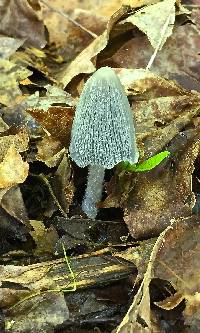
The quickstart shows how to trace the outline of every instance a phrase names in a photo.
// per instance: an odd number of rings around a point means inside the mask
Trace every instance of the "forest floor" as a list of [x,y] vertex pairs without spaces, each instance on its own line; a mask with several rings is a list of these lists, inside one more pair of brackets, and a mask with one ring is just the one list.
[[[0,9],[0,332],[17,333],[135,333],[139,332],[176,333],[200,333],[200,222],[199,218],[200,198],[200,0],[122,0],[2,0]],[[71,158],[69,152],[71,129],[77,103],[86,81],[96,70],[104,66],[110,66],[119,77],[129,101],[135,123],[139,162],[135,165],[119,164],[105,172],[102,200],[98,203],[98,214],[95,220],[87,218],[81,208],[86,186],[88,169],[79,167]]]

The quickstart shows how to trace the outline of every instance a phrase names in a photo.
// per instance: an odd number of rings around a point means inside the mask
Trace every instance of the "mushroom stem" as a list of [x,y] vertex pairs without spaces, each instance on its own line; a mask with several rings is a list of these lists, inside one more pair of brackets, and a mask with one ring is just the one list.
[[95,205],[101,200],[102,194],[103,185],[105,170],[105,168],[101,166],[95,165],[93,166],[89,166],[88,178],[86,192],[83,200],[82,207],[83,210],[89,218],[95,219],[98,211],[98,209]]

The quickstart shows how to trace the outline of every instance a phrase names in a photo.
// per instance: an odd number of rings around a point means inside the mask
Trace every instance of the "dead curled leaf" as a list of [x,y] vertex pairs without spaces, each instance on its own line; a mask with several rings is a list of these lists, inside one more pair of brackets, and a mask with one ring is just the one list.
[[[187,23],[187,24],[175,27],[172,35],[167,40],[161,51],[158,52],[151,67],[152,71],[160,75],[170,76],[170,75],[175,73],[181,76],[186,75],[190,76],[193,78],[199,79],[199,59],[197,50],[200,44],[200,38],[198,32],[193,25]],[[147,65],[154,51],[153,47],[150,44],[146,36],[142,36],[138,34],[131,38],[127,41],[109,58],[109,62],[113,64],[113,67],[134,68],[146,68]],[[141,49],[142,51],[142,57],[141,54]]]
[[72,172],[70,164],[69,159],[66,154],[67,153],[64,153],[56,171],[50,182],[52,190],[60,205],[65,213],[69,213],[69,207],[72,203],[75,189],[72,176]]
[[1,206],[9,215],[13,217],[17,220],[30,227],[30,225],[26,210],[21,191],[19,186],[12,186],[14,187],[3,189],[2,188],[1,192],[5,191],[1,199]]
[[127,313],[120,324],[117,328],[113,333],[121,333],[142,332],[154,332],[155,327],[152,321],[152,313],[150,305],[150,300],[149,285],[151,280],[154,276],[153,271],[155,259],[159,249],[167,232],[170,230],[171,226],[168,226],[160,235],[157,239],[155,243],[151,252],[150,257],[144,277],[142,282],[136,295],[134,296],[134,300],[129,308]]
[[[170,310],[177,306],[184,298],[186,301],[183,313],[186,326],[188,324],[191,331],[197,332],[199,325],[199,306],[200,302],[199,279],[199,262],[200,248],[199,243],[200,229],[199,218],[195,216],[186,218],[179,218],[171,220],[171,225],[164,230],[158,238],[152,250],[146,272],[141,285],[127,313],[122,322],[117,328],[116,333],[127,333],[135,331],[140,332],[154,332],[154,323],[152,319],[153,310],[150,306],[149,286],[151,279],[156,278],[170,282],[177,292],[164,300],[155,304],[166,310]],[[147,329],[144,329],[143,323],[145,323]],[[143,322],[137,319],[142,318]]]

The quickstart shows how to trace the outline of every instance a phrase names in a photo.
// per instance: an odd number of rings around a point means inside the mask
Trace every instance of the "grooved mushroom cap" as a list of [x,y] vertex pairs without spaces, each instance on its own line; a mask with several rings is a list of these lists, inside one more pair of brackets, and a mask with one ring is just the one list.
[[69,149],[71,158],[75,161],[78,166],[83,167],[90,165],[99,165],[109,169],[113,167],[118,163],[122,161],[128,161],[131,163],[136,163],[139,157],[135,139],[135,133],[132,113],[130,107],[128,100],[120,81],[118,77],[112,69],[108,67],[102,67],[95,72],[88,80],[85,85],[79,100],[74,119],[72,128],[71,141]]

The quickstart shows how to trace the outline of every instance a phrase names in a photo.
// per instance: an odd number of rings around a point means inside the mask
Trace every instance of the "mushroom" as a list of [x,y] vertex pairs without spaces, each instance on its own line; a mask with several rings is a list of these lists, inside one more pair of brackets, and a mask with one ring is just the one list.
[[134,164],[138,161],[139,153],[136,145],[135,132],[133,117],[128,100],[121,83],[115,72],[109,67],[102,67],[95,72],[86,82],[79,100],[72,126],[71,141],[69,149],[70,155],[79,167],[84,167],[89,166],[89,171],[86,191],[82,204],[82,208],[89,218],[95,219],[98,211],[96,204],[101,200],[103,185],[105,169],[111,169],[117,164],[122,161],[127,161]]

